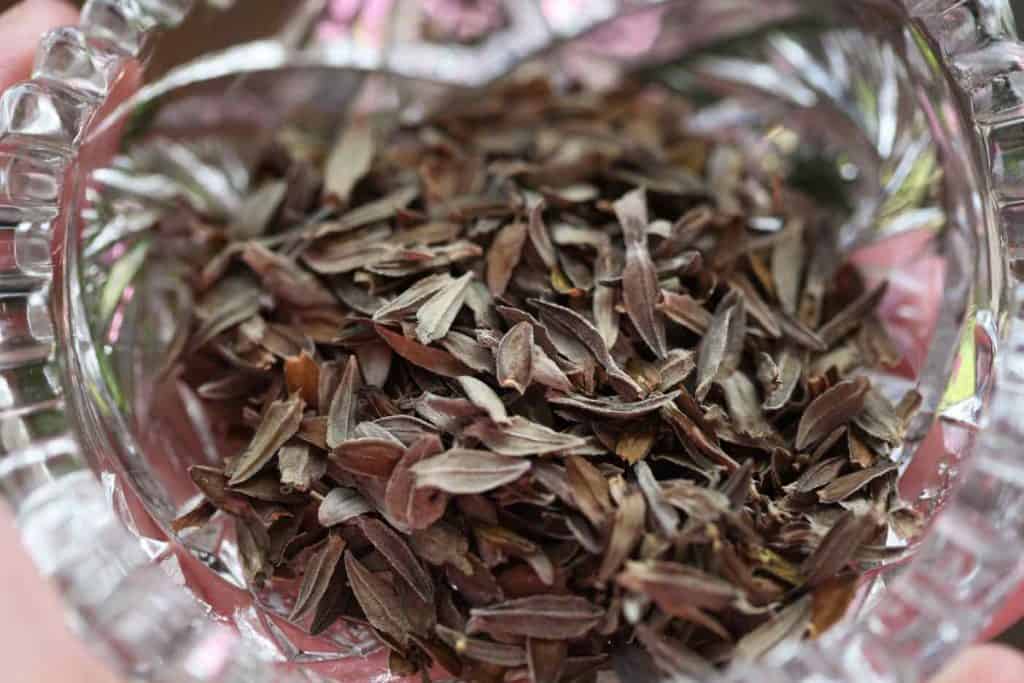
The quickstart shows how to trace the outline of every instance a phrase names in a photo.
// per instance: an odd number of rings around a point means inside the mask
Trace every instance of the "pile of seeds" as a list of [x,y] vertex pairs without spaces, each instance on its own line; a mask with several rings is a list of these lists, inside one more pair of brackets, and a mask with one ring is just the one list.
[[844,615],[862,571],[885,555],[884,532],[913,533],[915,518],[898,500],[892,459],[919,398],[913,393],[894,406],[859,372],[901,360],[874,312],[884,292],[835,259],[828,224],[837,218],[729,142],[688,135],[688,103],[648,87],[596,94],[555,92],[543,81],[513,82],[422,125],[404,126],[375,119],[353,119],[331,145],[287,131],[266,152],[251,193],[227,225],[187,210],[165,220],[167,232],[189,231],[198,302],[178,371],[217,420],[224,442],[240,444],[220,468],[191,469],[204,500],[176,521],[181,531],[219,512],[234,517],[245,571],[252,586],[294,586],[292,619],[317,634],[341,619],[368,624],[391,651],[391,669],[404,674],[442,669],[466,681],[592,681],[601,669],[617,670],[621,680],[653,680],[652,671],[696,676],[737,656],[756,657],[783,639],[815,636]]

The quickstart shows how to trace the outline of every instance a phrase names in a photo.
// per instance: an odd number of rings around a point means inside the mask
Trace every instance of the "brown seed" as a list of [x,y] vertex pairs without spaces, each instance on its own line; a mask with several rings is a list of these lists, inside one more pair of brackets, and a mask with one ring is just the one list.
[[870,384],[864,377],[839,383],[816,398],[807,408],[800,420],[795,443],[796,448],[803,449],[818,442],[839,426],[847,423],[858,415],[863,407]]
[[392,530],[384,523],[372,517],[360,516],[357,521],[360,529],[367,539],[388,561],[394,569],[409,585],[421,599],[428,603],[432,602],[434,595],[434,587],[433,580],[417,559],[401,536]]
[[504,456],[487,451],[464,449],[454,449],[422,461],[413,466],[412,471],[416,478],[417,487],[432,488],[458,495],[484,493],[517,480],[530,470],[530,462],[524,459]]
[[647,246],[646,227],[649,220],[645,193],[641,190],[636,190],[619,199],[614,206],[619,221],[622,227],[626,245],[626,264],[623,274],[623,296],[626,310],[641,336],[647,345],[658,358],[663,358],[668,353],[664,323],[658,310],[660,291],[657,274]]
[[504,387],[516,390],[519,394],[523,394],[530,385],[533,379],[533,356],[534,342],[533,325],[527,321],[522,321],[513,326],[502,338],[497,349],[496,357],[497,377],[499,384]]
[[344,556],[346,572],[354,594],[369,622],[373,627],[392,638],[403,647],[408,643],[410,627],[399,598],[393,586],[366,568],[351,552],[347,551]]
[[468,629],[470,633],[483,632],[500,635],[523,636],[530,638],[570,639],[582,637],[595,627],[603,618],[603,611],[585,599],[577,596],[541,595],[504,602],[490,607],[472,609]]
[[261,471],[270,461],[281,447],[298,431],[302,418],[305,403],[300,396],[296,395],[286,400],[272,403],[263,418],[250,444],[237,460],[231,472],[230,484],[235,485],[245,482]]

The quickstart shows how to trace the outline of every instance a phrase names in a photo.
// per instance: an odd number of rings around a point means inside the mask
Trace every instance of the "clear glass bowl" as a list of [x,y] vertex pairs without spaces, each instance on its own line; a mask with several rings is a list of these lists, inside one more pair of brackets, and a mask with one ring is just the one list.
[[0,104],[0,481],[41,571],[56,581],[80,630],[126,675],[165,681],[381,681],[385,665],[368,633],[342,626],[314,639],[287,622],[282,596],[246,591],[230,522],[178,536],[168,524],[195,496],[186,466],[217,459],[217,441],[196,410],[197,397],[165,378],[163,361],[182,333],[187,246],[152,232],[153,222],[183,201],[216,213],[238,206],[257,141],[284,127],[307,133],[330,132],[352,108],[387,109],[413,121],[459,101],[526,62],[536,62],[556,79],[579,79],[594,89],[633,75],[655,79],[700,103],[692,125],[755,147],[765,162],[826,185],[845,208],[844,220],[826,228],[837,251],[893,284],[882,308],[908,362],[877,380],[894,393],[917,385],[925,406],[900,454],[903,494],[930,521],[922,538],[879,547],[858,602],[846,620],[819,641],[778,649],[761,663],[739,663],[722,677],[730,681],[918,681],[979,635],[1006,595],[1024,578],[1018,556],[1024,535],[1024,465],[1016,455],[1024,430],[1017,401],[1024,399],[1024,329],[1017,320],[1024,230],[1024,57],[1007,0],[695,0],[621,3],[610,0],[466,0],[260,3],[192,5],[191,0],[89,0],[80,27],[57,30],[43,38],[33,80],[8,90]]

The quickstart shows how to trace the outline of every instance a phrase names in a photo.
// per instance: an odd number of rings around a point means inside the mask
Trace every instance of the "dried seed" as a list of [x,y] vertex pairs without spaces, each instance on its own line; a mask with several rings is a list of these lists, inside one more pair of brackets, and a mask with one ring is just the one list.
[[705,399],[714,381],[725,378],[735,370],[739,363],[743,340],[746,333],[744,300],[733,291],[719,304],[707,333],[701,341],[697,366],[697,382],[695,396],[701,400]]
[[617,399],[593,399],[576,395],[562,395],[555,392],[548,392],[547,399],[549,403],[579,410],[595,415],[611,419],[630,419],[645,416],[673,403],[681,393],[677,391],[664,395],[655,395],[639,401],[627,403]]
[[326,443],[329,448],[336,448],[350,437],[351,430],[355,427],[358,405],[357,396],[362,380],[358,361],[356,356],[350,356],[330,403],[327,426]]
[[298,432],[305,406],[301,396],[295,395],[286,400],[274,402],[270,405],[249,445],[234,464],[229,482],[232,486],[240,484],[252,478],[264,468],[288,440]]
[[357,490],[344,487],[340,487],[331,490],[320,504],[318,511],[318,522],[325,527],[335,526],[369,513],[374,512],[373,508]]
[[603,556],[596,578],[600,584],[608,581],[631,555],[639,543],[645,528],[646,507],[643,494],[637,491],[627,496],[617,508],[607,549]]
[[478,439],[489,449],[495,453],[505,456],[543,455],[571,450],[587,445],[584,440],[571,434],[561,433],[516,415],[500,425],[489,420],[477,421],[464,430],[464,434]]
[[393,586],[366,568],[349,550],[344,556],[346,572],[355,597],[371,625],[379,631],[391,637],[403,647],[408,643],[410,626],[404,612],[402,604]]
[[330,460],[344,470],[353,474],[387,480],[403,454],[403,449],[401,445],[390,439],[385,440],[368,438],[361,439],[350,439],[342,443],[330,453]]
[[483,632],[500,635],[523,636],[530,638],[570,639],[584,636],[600,622],[604,615],[603,611],[585,599],[577,596],[542,595],[504,602],[490,607],[471,609],[468,629],[470,633]]
[[645,193],[641,190],[636,190],[619,199],[614,205],[615,212],[622,227],[626,245],[626,264],[623,274],[623,296],[626,310],[645,343],[658,358],[663,358],[668,353],[664,323],[658,310],[660,291],[657,273],[647,247],[646,228],[649,220]]
[[824,488],[818,491],[818,498],[825,503],[833,503],[845,500],[866,486],[873,481],[897,470],[899,464],[891,462],[883,462],[873,467],[846,475],[834,480]]
[[500,230],[495,237],[487,256],[487,285],[492,295],[499,298],[504,295],[515,269],[520,261],[527,236],[527,227],[520,222],[512,222]]
[[343,587],[337,584],[343,581],[341,570],[343,555],[347,545],[343,537],[338,534],[331,534],[323,547],[310,562],[303,579],[295,604],[289,617],[290,621],[297,621],[312,613],[322,612],[326,598],[329,603],[328,591],[336,592]]
[[804,449],[818,442],[838,427],[851,421],[860,413],[864,405],[870,384],[865,378],[859,378],[841,382],[817,397],[807,408],[800,420],[795,445],[797,449]]
[[423,345],[404,336],[393,332],[377,324],[374,328],[384,341],[400,356],[410,363],[441,376],[453,378],[470,373],[469,369],[450,354],[444,351]]
[[467,398],[476,406],[488,414],[491,420],[499,424],[504,423],[509,419],[502,398],[492,389],[488,385],[473,377],[463,376],[456,378]]
[[526,652],[522,646],[494,642],[472,637],[441,625],[435,626],[438,637],[452,648],[456,654],[476,661],[483,662],[505,668],[521,667],[527,664]]
[[528,669],[532,683],[558,683],[561,679],[568,653],[568,643],[563,640],[543,640],[535,638],[527,638],[527,647]]
[[340,203],[347,204],[353,188],[370,171],[375,153],[375,137],[372,123],[367,117],[355,117],[344,129],[331,150],[326,163],[325,176],[325,190],[336,197]]
[[734,602],[739,596],[737,588],[723,580],[691,567],[672,562],[629,562],[623,572],[618,575],[617,581],[625,590],[646,594],[667,614],[677,614],[680,608],[722,610]]
[[514,389],[520,394],[524,393],[533,380],[533,356],[534,340],[533,325],[525,320],[513,326],[502,338],[496,353],[497,379],[501,386]]
[[739,640],[736,645],[737,655],[748,661],[756,661],[784,641],[800,641],[810,625],[812,614],[812,600],[808,595],[788,606],[768,621]]
[[248,196],[239,208],[235,217],[228,229],[229,236],[237,240],[244,240],[256,238],[266,233],[270,224],[285,198],[288,188],[287,182],[280,180],[266,182]]
[[464,449],[453,449],[439,455],[422,461],[412,467],[412,471],[416,478],[417,487],[433,488],[457,495],[484,493],[517,480],[530,470],[530,462],[524,459],[508,457],[487,451]]
[[434,595],[434,584],[429,574],[418,561],[404,540],[384,523],[372,517],[362,516],[357,519],[360,529],[367,539],[388,561],[394,569],[409,585],[421,599],[428,603],[432,602]]
[[457,279],[453,280],[436,293],[418,309],[416,334],[417,338],[422,344],[427,345],[447,335],[455,318],[465,302],[469,286],[473,278],[473,273],[468,273]]

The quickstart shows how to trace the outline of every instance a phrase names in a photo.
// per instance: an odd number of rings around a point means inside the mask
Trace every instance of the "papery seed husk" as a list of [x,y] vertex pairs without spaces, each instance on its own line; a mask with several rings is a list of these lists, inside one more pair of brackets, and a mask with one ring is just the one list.
[[543,595],[509,601],[486,608],[472,608],[468,628],[470,633],[483,632],[539,638],[561,639],[578,638],[586,634],[598,624],[604,615],[602,610],[583,598],[576,596]]
[[484,493],[517,480],[530,470],[530,461],[520,458],[509,457],[486,451],[463,449],[454,449],[417,463],[412,469],[418,487],[434,488],[453,494],[473,494]]

